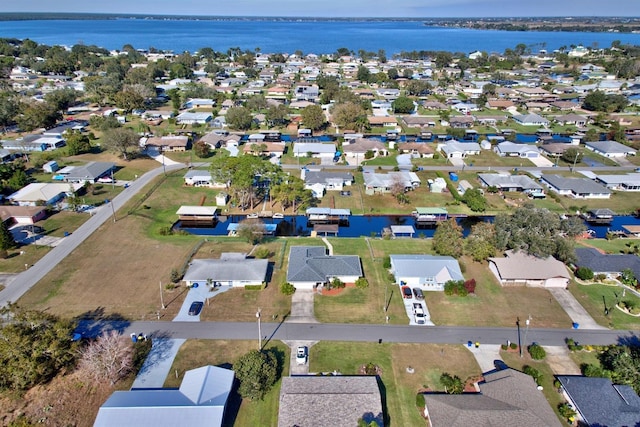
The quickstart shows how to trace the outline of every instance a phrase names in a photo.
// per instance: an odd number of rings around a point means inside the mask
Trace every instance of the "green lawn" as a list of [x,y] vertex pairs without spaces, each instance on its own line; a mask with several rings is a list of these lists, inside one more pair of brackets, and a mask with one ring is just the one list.
[[[640,299],[629,292],[625,292],[625,296],[622,298],[622,288],[615,286],[611,286],[599,284],[583,285],[572,283],[569,287],[570,291],[580,303],[599,324],[613,329],[640,329],[640,317],[633,317],[621,311],[615,307],[616,301],[634,300],[637,306],[640,306]],[[609,313],[605,315],[605,303]]]
[[587,239],[589,240],[578,241],[578,246],[589,247],[595,247],[604,251],[609,254],[616,254],[625,253],[625,250],[629,249],[636,245],[640,245],[640,240],[632,239],[614,239],[610,240],[604,239]]

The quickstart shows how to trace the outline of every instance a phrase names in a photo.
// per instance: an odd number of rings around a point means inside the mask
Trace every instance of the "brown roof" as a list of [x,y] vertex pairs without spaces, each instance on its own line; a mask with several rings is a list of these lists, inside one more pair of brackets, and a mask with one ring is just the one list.
[[495,100],[488,100],[487,103],[490,108],[507,108],[515,106],[514,102],[510,100],[505,100],[501,99],[497,100],[493,99]]
[[389,123],[393,123],[397,124],[397,120],[395,117],[389,116],[368,116],[368,120],[370,124],[375,125],[381,125]]
[[35,216],[41,212],[41,211],[46,210],[46,207],[40,206],[24,206],[2,205],[0,208],[0,218],[3,222],[10,218],[15,217],[31,217]]
[[188,145],[189,137],[185,136],[164,136],[160,137],[149,137],[145,144],[147,146],[172,147],[185,147]]
[[435,152],[434,148],[430,144],[424,143],[407,142],[405,143],[401,143],[397,144],[398,151],[403,152],[410,151],[414,151],[421,154],[431,154]]
[[521,252],[507,251],[505,258],[489,258],[489,262],[495,264],[500,276],[504,280],[545,280],[550,278],[559,277],[570,279],[571,277],[565,265],[551,256],[547,258],[540,258]]

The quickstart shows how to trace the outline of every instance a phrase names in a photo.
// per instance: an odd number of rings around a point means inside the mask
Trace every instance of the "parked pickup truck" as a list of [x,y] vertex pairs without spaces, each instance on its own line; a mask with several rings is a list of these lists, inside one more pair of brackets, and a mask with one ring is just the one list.
[[413,307],[414,319],[416,324],[425,324],[425,315],[424,310],[421,303],[413,303]]

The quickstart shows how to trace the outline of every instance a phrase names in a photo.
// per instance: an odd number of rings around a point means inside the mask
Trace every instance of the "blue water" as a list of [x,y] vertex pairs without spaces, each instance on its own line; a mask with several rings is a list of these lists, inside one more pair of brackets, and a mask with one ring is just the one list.
[[501,53],[507,48],[514,48],[516,44],[523,43],[535,50],[544,43],[545,49],[551,51],[562,46],[581,45],[588,46],[609,47],[614,40],[619,40],[624,44],[640,45],[640,34],[569,32],[517,32],[430,27],[415,21],[310,21],[204,20],[161,20],[121,19],[117,20],[54,20],[32,21],[3,21],[0,25],[0,37],[29,38],[41,44],[70,46],[76,44],[96,45],[109,49],[121,49],[126,43],[141,49],[153,48],[178,52],[186,51],[194,52],[203,47],[210,47],[217,51],[224,51],[233,47],[252,50],[259,48],[263,52],[293,52],[300,49],[303,53],[334,53],[338,48],[345,47],[356,52],[361,49],[376,52],[383,48],[389,56],[402,51],[439,50],[454,52],[469,52],[476,50]]
[[[383,229],[395,225],[413,225],[415,230],[414,238],[433,237],[436,227],[426,228],[416,228],[413,216],[403,215],[398,216],[392,215],[379,215],[374,216],[364,215],[352,215],[349,219],[349,225],[339,227],[338,237],[380,236]],[[303,214],[296,216],[287,216],[283,219],[264,219],[265,223],[279,224],[277,235],[289,235],[310,236],[313,226],[308,226],[307,219]],[[213,227],[181,228],[180,223],[176,224],[178,228],[192,234],[207,236],[223,236],[228,234],[227,227],[232,223],[236,223],[247,218],[243,215],[228,216],[227,221],[219,222]],[[595,237],[605,238],[608,231],[623,231],[622,225],[640,225],[640,218],[633,216],[615,216],[611,224],[599,226],[585,223],[587,227],[595,232]],[[463,235],[467,236],[472,226],[480,221],[494,221],[492,216],[471,216],[455,219],[463,229]]]

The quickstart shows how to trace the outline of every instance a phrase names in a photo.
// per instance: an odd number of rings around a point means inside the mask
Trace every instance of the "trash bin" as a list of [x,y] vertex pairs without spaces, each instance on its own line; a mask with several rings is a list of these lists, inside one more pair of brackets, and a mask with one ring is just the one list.
[[579,327],[579,323],[575,322],[573,322],[572,325],[573,329],[578,329]]
[[135,333],[131,333],[131,338],[132,342],[136,343],[137,341],[137,337]]
[[475,342],[475,348],[479,348],[480,344],[479,342]]
[[65,231],[64,233],[64,237],[67,237],[71,234],[69,232]]
[[467,345],[469,348],[472,347],[473,344],[472,341],[468,341]]

